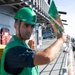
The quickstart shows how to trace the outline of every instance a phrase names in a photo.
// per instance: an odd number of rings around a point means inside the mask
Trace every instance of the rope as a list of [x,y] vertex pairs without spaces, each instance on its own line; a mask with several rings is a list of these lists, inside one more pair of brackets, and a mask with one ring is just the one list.
[[63,75],[74,75],[74,56],[72,46],[71,42],[71,38],[69,37],[66,44],[66,50],[65,50],[67,53],[67,55],[65,59],[65,64],[63,68]]

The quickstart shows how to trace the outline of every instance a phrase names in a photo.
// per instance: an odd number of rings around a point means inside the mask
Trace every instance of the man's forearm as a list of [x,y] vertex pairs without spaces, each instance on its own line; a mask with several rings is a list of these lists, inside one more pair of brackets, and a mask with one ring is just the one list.
[[46,49],[43,51],[47,53],[50,59],[50,61],[54,60],[58,54],[62,45],[63,45],[63,39],[59,38],[61,39],[58,39],[54,42],[56,43],[54,43]]

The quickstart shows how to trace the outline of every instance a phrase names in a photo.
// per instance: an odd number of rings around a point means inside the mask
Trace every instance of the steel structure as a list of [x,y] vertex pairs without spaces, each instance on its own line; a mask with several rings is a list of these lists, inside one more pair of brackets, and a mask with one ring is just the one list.
[[29,7],[33,8],[36,13],[37,13],[37,18],[38,16],[37,21],[40,23],[49,23],[48,15],[49,5],[45,0],[0,0],[0,8],[1,6],[4,7],[9,7],[13,8],[15,12],[19,9],[23,7]]

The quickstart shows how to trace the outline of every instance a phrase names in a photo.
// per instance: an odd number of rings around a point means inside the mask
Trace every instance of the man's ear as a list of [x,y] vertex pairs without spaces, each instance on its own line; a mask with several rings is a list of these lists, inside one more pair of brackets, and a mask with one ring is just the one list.
[[15,23],[14,26],[15,29],[19,28],[18,27],[17,23]]

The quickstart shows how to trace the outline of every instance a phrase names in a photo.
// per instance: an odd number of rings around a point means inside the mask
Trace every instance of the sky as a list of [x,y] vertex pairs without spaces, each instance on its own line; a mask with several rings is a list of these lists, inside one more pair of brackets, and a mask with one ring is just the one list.
[[[68,13],[65,15],[61,14],[61,17],[59,18],[66,20],[68,21],[66,23],[69,25],[64,25],[65,31],[65,33],[71,36],[71,37],[75,37],[75,0],[54,0],[55,3],[58,11],[64,11]],[[47,1],[48,0],[46,0],[46,1]],[[63,21],[63,23],[64,23],[64,22]]]
[[62,11],[64,11],[68,13],[65,15],[62,14],[60,18],[66,20],[68,21],[66,23],[69,25],[64,25],[65,31],[65,33],[71,36],[71,37],[75,37],[75,0],[54,0],[57,8],[57,10]]

